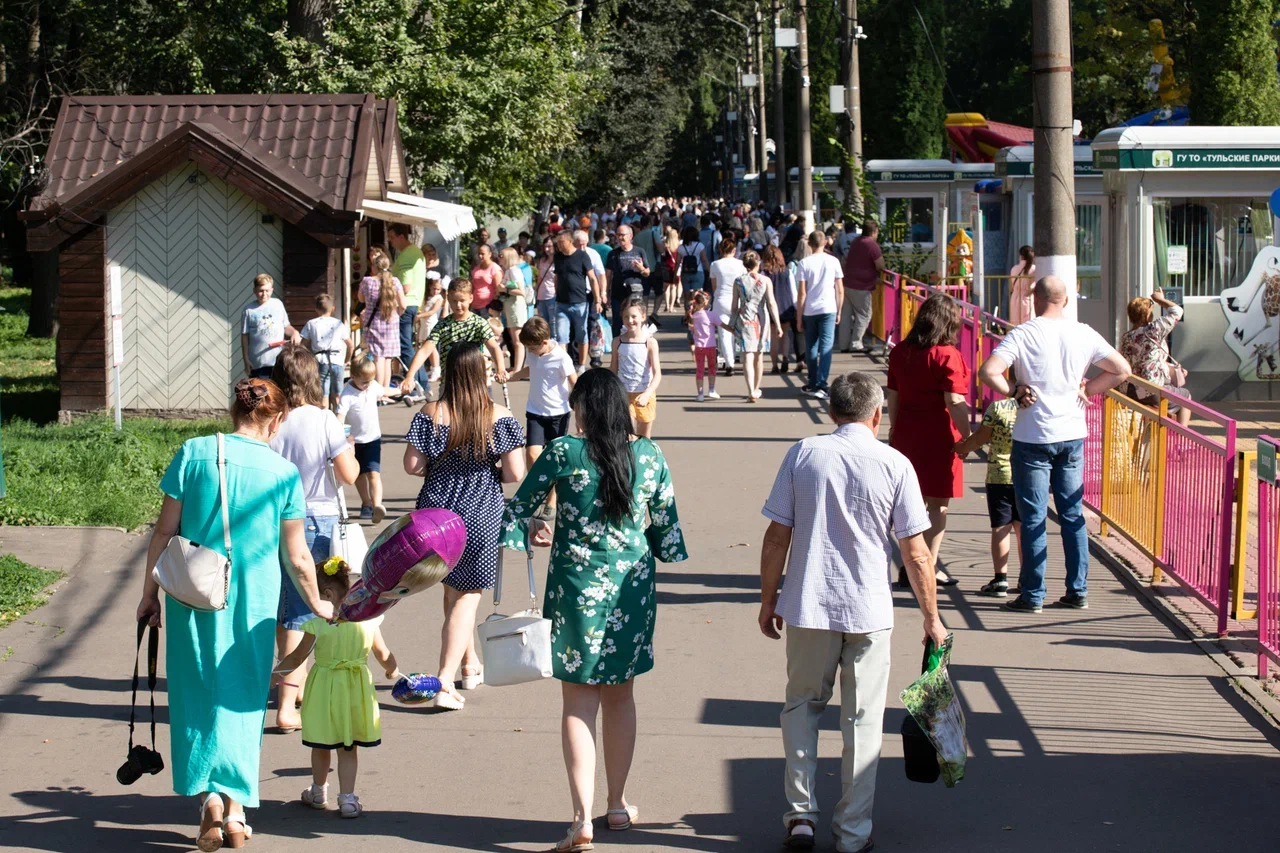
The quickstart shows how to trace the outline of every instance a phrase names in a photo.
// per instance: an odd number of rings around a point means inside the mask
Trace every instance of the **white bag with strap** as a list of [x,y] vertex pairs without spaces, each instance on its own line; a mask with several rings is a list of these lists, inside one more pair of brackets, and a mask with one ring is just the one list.
[[167,595],[194,610],[212,612],[225,609],[228,601],[232,548],[226,482],[226,467],[224,434],[217,433],[217,463],[219,478],[219,496],[226,556],[179,535],[174,535],[158,558],[151,574]]
[[526,545],[530,608],[507,616],[496,612],[500,601],[503,577],[503,562],[501,549],[494,592],[495,612],[477,627],[484,666],[484,684],[492,686],[511,685],[540,680],[552,676],[551,621],[543,617],[537,601],[533,562],[532,544],[526,539]]
[[361,574],[368,547],[364,529],[357,523],[352,522],[349,518],[343,487],[337,482],[331,459],[325,463],[329,478],[335,490],[340,511],[338,521],[335,525],[330,540],[330,556],[340,558],[346,562],[352,574]]

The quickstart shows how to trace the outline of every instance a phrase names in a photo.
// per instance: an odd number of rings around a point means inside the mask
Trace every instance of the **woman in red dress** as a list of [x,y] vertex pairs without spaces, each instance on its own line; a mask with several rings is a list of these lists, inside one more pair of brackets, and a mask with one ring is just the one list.
[[906,340],[891,351],[888,363],[887,400],[890,445],[905,455],[914,466],[932,525],[925,534],[934,562],[938,584],[952,585],[958,582],[938,567],[938,555],[945,530],[948,502],[963,493],[963,460],[953,451],[956,444],[970,435],[969,407],[965,398],[971,379],[956,344],[961,324],[960,306],[947,296],[936,292],[921,305]]

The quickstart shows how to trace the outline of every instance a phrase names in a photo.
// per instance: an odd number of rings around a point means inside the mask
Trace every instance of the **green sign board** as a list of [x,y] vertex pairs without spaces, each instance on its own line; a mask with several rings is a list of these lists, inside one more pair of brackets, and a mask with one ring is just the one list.
[[929,171],[887,171],[875,172],[876,180],[881,181],[950,181],[954,179],[955,173],[948,170],[931,170]]
[[[995,174],[999,177],[1016,177],[1029,176],[1033,174],[1033,162],[1027,161],[998,161],[995,165]],[[1074,161],[1073,173],[1077,176],[1088,176],[1101,174],[1093,162]]]
[[1266,441],[1258,441],[1257,446],[1257,475],[1260,481],[1274,485],[1276,481],[1276,446]]
[[1094,150],[1093,155],[1093,165],[1098,169],[1114,170],[1163,169],[1201,170],[1210,169],[1280,169],[1280,148],[1196,149],[1164,149],[1154,148],[1127,150]]

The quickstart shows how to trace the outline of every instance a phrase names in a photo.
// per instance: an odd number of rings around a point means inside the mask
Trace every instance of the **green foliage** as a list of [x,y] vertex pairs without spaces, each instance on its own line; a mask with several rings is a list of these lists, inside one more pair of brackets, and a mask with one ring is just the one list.
[[867,8],[869,38],[860,52],[864,125],[864,148],[867,158],[937,158],[944,155],[944,119],[949,110],[944,71],[935,59],[934,51],[945,62],[947,6],[943,0],[916,0],[912,2],[877,0]]
[[1191,116],[1196,125],[1280,125],[1280,83],[1277,78],[1276,40],[1271,28],[1276,9],[1273,0],[1201,0],[1197,4],[1200,30],[1195,41],[1197,62],[1193,65],[1190,84]]
[[0,288],[0,411],[7,420],[16,416],[45,423],[56,418],[58,403],[58,387],[55,360],[55,343],[53,339],[30,338],[26,336],[30,290],[22,288]]
[[[44,590],[63,576],[62,572],[48,570],[29,565],[10,554],[0,555],[0,627],[45,603],[47,599]],[[12,648],[8,648],[0,660],[6,660],[12,653]]]
[[557,172],[556,155],[575,138],[577,125],[593,98],[598,69],[561,0],[340,0],[319,46],[278,32],[275,43],[283,60],[283,71],[268,83],[276,89],[309,92],[369,92],[398,99],[407,158],[414,176],[427,185],[463,185],[465,201],[482,209],[512,212],[528,208],[546,175]]
[[[969,0],[960,13],[952,12],[946,19],[946,57],[949,84],[959,103],[948,102],[952,108],[965,112],[977,112],[992,120],[1032,126],[1030,67],[1031,45],[1031,3],[1020,0]],[[1077,57],[1089,47],[1077,40]]]
[[0,523],[16,525],[103,525],[132,529],[157,517],[162,498],[158,483],[181,443],[190,438],[230,429],[228,422],[214,420],[190,421],[142,418],[125,420],[123,430],[117,433],[110,418],[93,416],[66,426],[52,425],[40,426],[18,419],[5,424],[3,440],[7,495],[0,503]]

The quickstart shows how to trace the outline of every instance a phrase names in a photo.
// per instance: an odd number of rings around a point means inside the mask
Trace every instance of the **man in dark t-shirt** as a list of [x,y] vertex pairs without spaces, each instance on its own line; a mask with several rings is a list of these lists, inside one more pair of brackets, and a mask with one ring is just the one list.
[[643,251],[634,245],[632,228],[628,224],[618,227],[617,234],[619,245],[609,255],[605,263],[606,278],[611,304],[611,324],[614,337],[621,334],[622,328],[621,311],[623,303],[632,296],[643,298],[645,280],[651,271]]
[[567,347],[572,343],[576,343],[579,349],[579,364],[584,367],[588,362],[588,315],[593,305],[598,312],[602,288],[596,276],[591,258],[585,249],[579,250],[568,233],[563,232],[556,237],[556,255],[554,263],[556,278],[556,341]]
[[844,275],[845,297],[839,325],[840,337],[838,344],[843,352],[866,353],[870,349],[864,345],[864,337],[872,315],[872,295],[885,267],[882,251],[878,243],[878,224],[869,220],[863,224],[861,236],[850,244],[844,259]]

